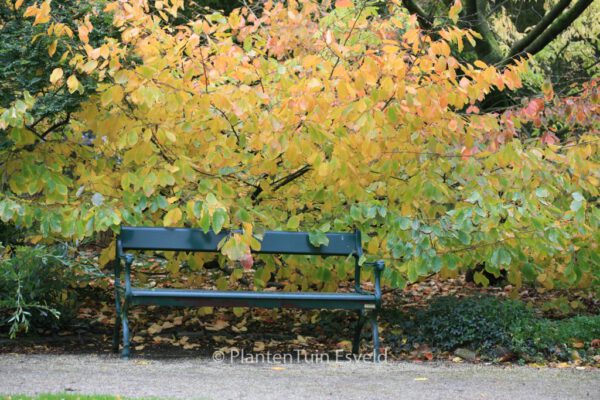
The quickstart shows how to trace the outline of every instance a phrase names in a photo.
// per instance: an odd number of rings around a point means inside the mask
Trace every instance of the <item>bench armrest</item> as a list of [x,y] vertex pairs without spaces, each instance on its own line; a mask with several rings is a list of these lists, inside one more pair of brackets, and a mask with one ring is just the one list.
[[368,266],[372,266],[374,271],[374,275],[375,281],[374,283],[375,289],[376,305],[378,309],[381,305],[381,299],[382,295],[381,286],[381,275],[385,267],[385,262],[382,260],[378,260],[374,262],[366,262],[362,265]]
[[124,269],[125,275],[124,274],[125,283],[125,296],[127,297],[131,292],[131,266],[135,257],[131,254],[125,254],[122,258],[124,259],[125,263],[125,271]]
[[131,266],[135,257],[131,254],[124,254],[117,249],[117,256],[114,262],[115,262],[114,272],[115,274],[115,288],[118,292],[121,287],[121,282],[120,278],[121,272],[121,265],[122,259],[124,262],[124,276],[125,296],[127,297],[131,292]]

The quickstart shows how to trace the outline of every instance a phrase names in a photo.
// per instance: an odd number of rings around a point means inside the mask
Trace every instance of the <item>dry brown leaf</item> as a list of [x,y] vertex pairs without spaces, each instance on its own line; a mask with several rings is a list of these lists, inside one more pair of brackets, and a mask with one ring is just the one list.
[[147,330],[149,334],[153,335],[161,332],[162,330],[162,326],[156,323],[154,323]]
[[232,326],[232,330],[237,333],[244,332],[248,331],[246,326],[242,326],[236,325],[237,326]]
[[172,323],[168,321],[167,321],[162,324],[162,328],[163,330],[166,329],[173,328],[175,325]]
[[227,321],[221,320],[217,320],[213,325],[207,326],[205,328],[210,331],[218,331],[223,329],[229,326],[229,324]]
[[351,351],[352,347],[352,342],[348,340],[344,340],[337,343],[337,347],[346,351]]

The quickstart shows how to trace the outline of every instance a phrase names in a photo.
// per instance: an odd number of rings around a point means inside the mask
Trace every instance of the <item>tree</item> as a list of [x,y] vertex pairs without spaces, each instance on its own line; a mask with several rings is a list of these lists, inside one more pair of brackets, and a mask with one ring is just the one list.
[[[460,26],[476,31],[478,35],[473,46],[473,56],[490,64],[501,66],[509,64],[520,58],[532,55],[542,71],[546,80],[550,80],[559,91],[567,91],[571,83],[586,81],[599,72],[597,60],[600,53],[600,42],[597,38],[600,33],[595,22],[600,6],[591,0],[556,0],[552,1],[534,0],[519,1],[509,0],[464,0],[452,1],[402,0],[402,4],[413,14],[417,16],[421,27],[434,32],[448,23],[449,19],[454,19]],[[529,82],[534,87],[533,92],[538,91],[545,78],[540,82]],[[531,95],[532,91],[527,91],[526,96]]]
[[[243,259],[263,228],[311,231],[314,245],[326,245],[323,231],[361,229],[369,256],[389,259],[385,281],[397,287],[431,273],[447,274],[483,261],[492,274],[505,269],[512,284],[536,280],[545,286],[591,284],[599,280],[598,239],[598,119],[580,121],[581,132],[566,143],[551,140],[557,125],[548,122],[550,117],[566,122],[582,107],[597,114],[598,83],[592,83],[578,99],[559,100],[548,87],[544,97],[502,114],[483,111],[476,106],[491,90],[508,91],[520,88],[527,65],[518,59],[500,69],[479,60],[469,63],[460,56],[464,43],[475,44],[476,31],[446,25],[433,35],[420,29],[416,19],[399,6],[391,6],[387,16],[380,15],[375,4],[338,0],[335,6],[310,2],[266,3],[260,16],[247,9],[236,9],[226,17],[216,12],[174,27],[181,1],[164,2],[160,13],[151,12],[145,1],[109,2],[103,12],[110,13],[121,37],[109,37],[92,47],[85,33],[96,29],[85,22],[78,26],[80,41],[68,58],[69,73],[52,72],[48,84],[75,93],[87,77],[96,80],[96,92],[83,101],[61,133],[52,132],[43,140],[22,135],[36,105],[34,100],[17,101],[3,111],[0,123],[11,143],[0,154],[4,174],[0,219],[36,229],[43,235],[82,238],[105,230],[118,230],[119,224],[140,225],[192,226],[219,231],[228,227],[244,227],[245,235],[232,234],[221,250],[232,260]],[[254,280],[260,288],[272,273],[289,282],[289,287],[332,286],[351,272],[340,262],[266,257]],[[44,5],[32,5],[24,13],[37,20]]]
[[[492,14],[508,9],[517,9],[515,2],[503,0],[499,1],[489,0],[465,0],[463,7],[462,0],[457,0],[450,6],[450,19],[460,19],[461,24],[476,31],[479,35],[474,48],[480,59],[491,64],[502,65],[509,63],[518,58],[527,54],[535,55],[561,34],[592,4],[593,0],[559,0],[546,11],[541,1],[529,1],[518,9],[518,13],[511,12],[511,19],[520,27],[522,32],[531,27],[533,28],[521,38],[513,43],[508,51],[503,51],[500,47],[498,40],[492,31],[489,19]],[[402,0],[402,2],[409,11],[417,15],[423,27],[429,29],[433,28],[435,24],[431,13],[426,11],[414,0]],[[526,15],[525,18],[521,18],[527,11],[522,14],[521,10],[537,5],[532,11],[545,11],[541,19]],[[431,7],[438,7],[440,2],[432,2]],[[445,2],[449,7],[451,2]]]
[[94,46],[107,37],[116,34],[109,17],[98,12],[104,2],[83,2],[71,0],[55,4],[50,25],[50,3],[43,3],[39,8],[31,8],[39,11],[35,21],[23,14],[22,10],[35,3],[31,1],[18,1],[4,2],[0,7],[0,108],[7,108],[19,101],[19,107],[25,107],[24,103],[31,101],[30,121],[24,124],[21,134],[29,137],[28,141],[43,140],[51,133],[62,129],[68,125],[71,115],[88,96],[95,91],[96,80],[91,77],[83,76],[78,91],[68,92],[66,85],[58,86],[51,86],[49,80],[56,78],[51,75],[58,68],[66,74],[71,74],[73,70],[69,64],[69,57],[73,57],[72,48],[79,44],[79,39],[73,38],[78,24],[84,22],[95,27],[95,32],[90,34],[89,43]]

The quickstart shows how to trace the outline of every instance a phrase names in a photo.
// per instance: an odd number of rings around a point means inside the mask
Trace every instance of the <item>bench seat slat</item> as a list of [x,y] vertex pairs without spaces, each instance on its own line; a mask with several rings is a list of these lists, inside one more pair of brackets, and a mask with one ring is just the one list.
[[132,288],[130,295],[131,304],[154,304],[176,306],[251,307],[274,308],[312,308],[345,309],[360,310],[364,308],[365,304],[376,304],[375,294],[359,293],[283,292],[225,291],[199,290],[169,289],[146,289]]
[[[145,250],[218,252],[218,245],[230,232],[224,230],[216,235],[212,230],[205,234],[201,229],[152,227],[122,227],[119,238],[123,250]],[[261,249],[255,253],[273,254],[328,255],[347,256],[351,254],[359,254],[360,233],[326,233],[329,242],[327,246],[316,247],[311,245],[308,232],[265,231],[261,243]]]

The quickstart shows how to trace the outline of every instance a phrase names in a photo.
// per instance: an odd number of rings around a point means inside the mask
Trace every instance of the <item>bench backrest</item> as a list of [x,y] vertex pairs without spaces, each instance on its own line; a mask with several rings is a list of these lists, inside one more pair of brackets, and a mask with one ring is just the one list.
[[[231,232],[241,233],[241,231],[221,231],[216,235],[212,230],[205,234],[201,229],[183,228],[146,227],[121,227],[121,231],[118,237],[118,242],[122,251],[131,250],[155,250],[201,252],[218,252],[218,244]],[[330,242],[326,246],[314,247],[309,240],[309,234],[305,232],[269,231],[264,232],[260,250],[253,253],[274,254],[291,254],[333,256],[347,256],[351,254],[359,258],[362,254],[360,230],[350,233],[325,233]]]

